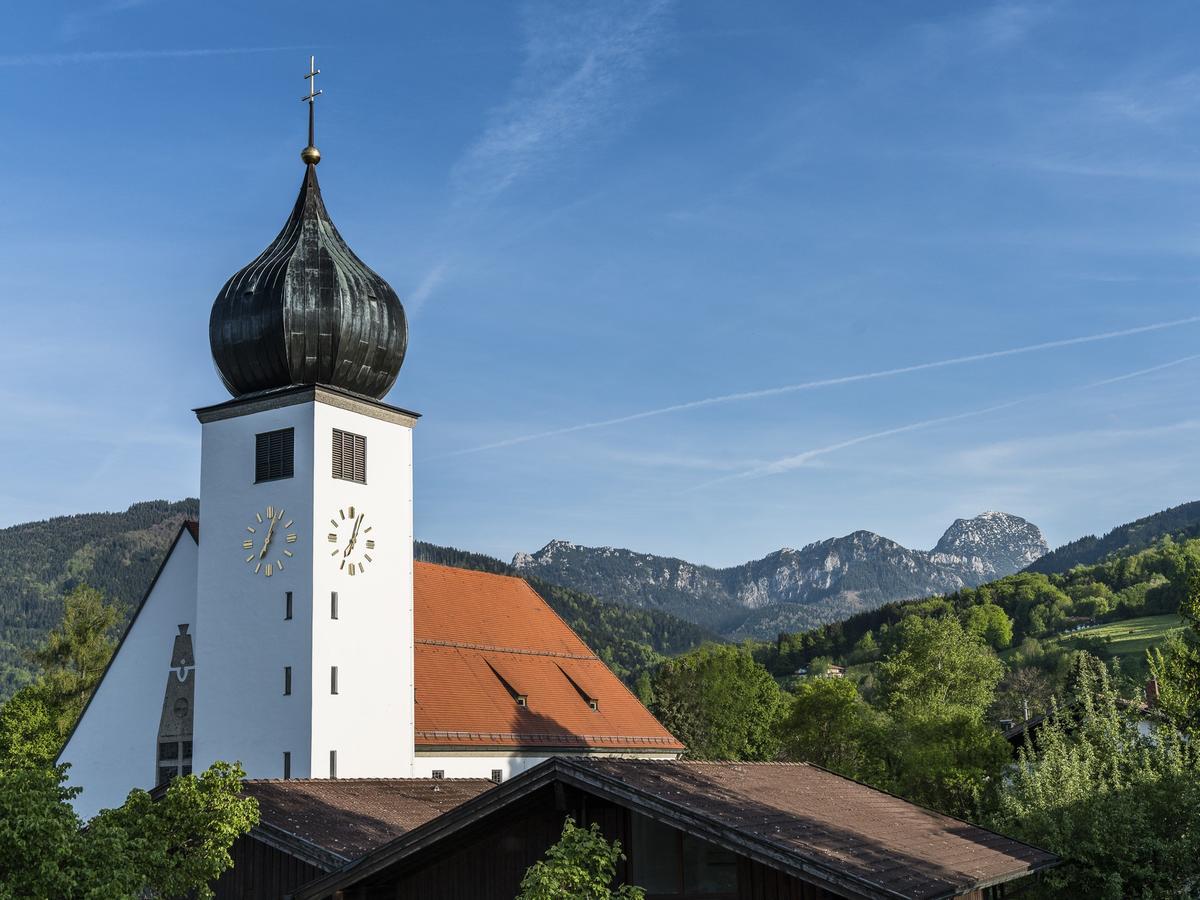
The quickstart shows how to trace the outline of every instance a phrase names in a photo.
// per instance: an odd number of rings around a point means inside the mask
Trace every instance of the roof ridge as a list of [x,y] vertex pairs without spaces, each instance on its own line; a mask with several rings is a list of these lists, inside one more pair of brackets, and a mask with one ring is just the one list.
[[493,645],[478,644],[470,642],[440,640],[427,638],[413,640],[415,644],[478,650],[486,652],[495,652],[586,660],[602,661],[594,652],[583,654],[564,651],[516,648]]
[[423,560],[414,560],[414,566],[422,566],[434,568],[445,569],[477,576],[493,578],[501,578],[525,582],[524,578],[518,575],[492,572],[482,570]]
[[242,779],[243,784],[283,783],[304,785],[317,784],[359,783],[412,784],[441,784],[449,782],[494,783],[491,779],[482,777],[473,778],[463,777],[441,778],[396,776],[398,777],[374,777],[304,778],[250,778]]

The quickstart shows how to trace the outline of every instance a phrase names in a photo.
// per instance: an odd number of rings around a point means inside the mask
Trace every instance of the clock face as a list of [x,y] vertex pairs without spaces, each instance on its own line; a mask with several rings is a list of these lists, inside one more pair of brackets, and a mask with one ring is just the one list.
[[247,538],[243,540],[242,548],[247,554],[244,561],[252,569],[254,574],[269,577],[285,568],[285,561],[293,556],[293,551],[286,546],[297,542],[297,534],[291,530],[294,521],[285,518],[284,510],[267,506],[264,512],[256,512],[254,523],[246,527]]
[[375,539],[373,533],[373,526],[366,520],[363,511],[351,506],[340,510],[330,520],[331,530],[327,536],[331,557],[337,563],[340,570],[346,572],[351,576],[364,573],[367,567],[373,560],[372,554],[375,550]]

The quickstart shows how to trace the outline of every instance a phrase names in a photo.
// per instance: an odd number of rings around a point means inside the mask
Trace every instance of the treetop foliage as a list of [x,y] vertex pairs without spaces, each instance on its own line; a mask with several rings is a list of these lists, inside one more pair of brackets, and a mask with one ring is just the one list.
[[544,858],[529,868],[522,880],[517,900],[644,900],[644,890],[627,884],[613,890],[617,864],[625,858],[618,842],[609,843],[594,822],[589,829],[578,826],[569,816],[565,821],[560,840],[548,849]]
[[778,751],[777,722],[783,708],[784,694],[769,673],[743,647],[710,644],[664,662],[651,677],[652,711],[669,730],[687,745],[689,755],[694,758],[718,760],[767,760],[775,758]]
[[1193,896],[1200,871],[1200,750],[1171,727],[1156,727],[1150,737],[1142,736],[1137,718],[1121,702],[1109,673],[1099,661],[1081,653],[1077,658],[1070,712],[1056,711],[1038,734],[1037,749],[1028,744],[1023,748],[991,822],[998,828],[1061,854],[1065,864],[1043,876],[1039,889],[1042,896],[1083,896],[1100,898]]

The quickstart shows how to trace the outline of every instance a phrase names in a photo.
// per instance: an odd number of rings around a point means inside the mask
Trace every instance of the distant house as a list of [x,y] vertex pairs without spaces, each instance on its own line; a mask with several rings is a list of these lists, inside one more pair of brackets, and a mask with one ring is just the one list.
[[296,900],[356,900],[379,897],[431,900],[511,900],[526,870],[557,840],[565,818],[599,826],[609,840],[619,840],[626,856],[617,877],[644,887],[651,898],[727,900],[826,900],[830,898],[993,898],[1002,896],[1005,884],[1057,864],[1053,854],[926,809],[810,765],[781,763],[719,763],[560,756],[496,785],[484,779],[300,780],[247,782],[247,792],[259,798],[263,821],[233,847],[235,865],[215,886],[218,898],[292,898]]
[[795,673],[798,676],[824,677],[839,678],[845,677],[847,670],[845,666],[830,664],[824,667],[822,671],[818,671],[814,668],[811,672],[807,667],[798,668]]

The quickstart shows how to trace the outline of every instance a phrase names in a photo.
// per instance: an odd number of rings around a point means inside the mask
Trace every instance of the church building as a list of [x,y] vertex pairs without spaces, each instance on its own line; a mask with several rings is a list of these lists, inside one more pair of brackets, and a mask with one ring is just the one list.
[[685,749],[523,579],[413,561],[413,437],[419,414],[383,401],[399,376],[408,341],[405,312],[393,288],[354,254],[332,223],[319,188],[312,116],[315,87],[309,90],[309,138],[298,199],[268,248],[225,282],[211,308],[209,338],[213,360],[231,399],[194,410],[201,426],[200,519],[183,524],[61,754],[81,817],[121,805],[134,787],[160,795],[171,781],[221,761],[241,763],[262,818],[230,848],[232,864],[212,886],[218,900],[512,900],[526,871],[558,840],[566,816],[622,844],[617,878],[673,900],[821,900],[879,898],[990,900],[1004,896],[1007,884],[1058,864],[1054,855],[804,763],[720,763],[680,759]]
[[83,789],[75,807],[84,816],[121,803],[132,787],[148,789],[219,760],[239,761],[251,778],[483,778],[499,782],[554,755],[573,754],[676,758],[684,748],[522,579],[413,562],[413,433],[419,414],[382,402],[399,376],[409,338],[404,310],[392,287],[353,253],[329,217],[318,183],[319,152],[312,141],[312,90],[309,137],[299,195],[278,236],[220,289],[212,306],[209,337],[214,364],[232,399],[195,410],[201,426],[200,521],[182,528],[59,759],[70,764],[70,783]]

